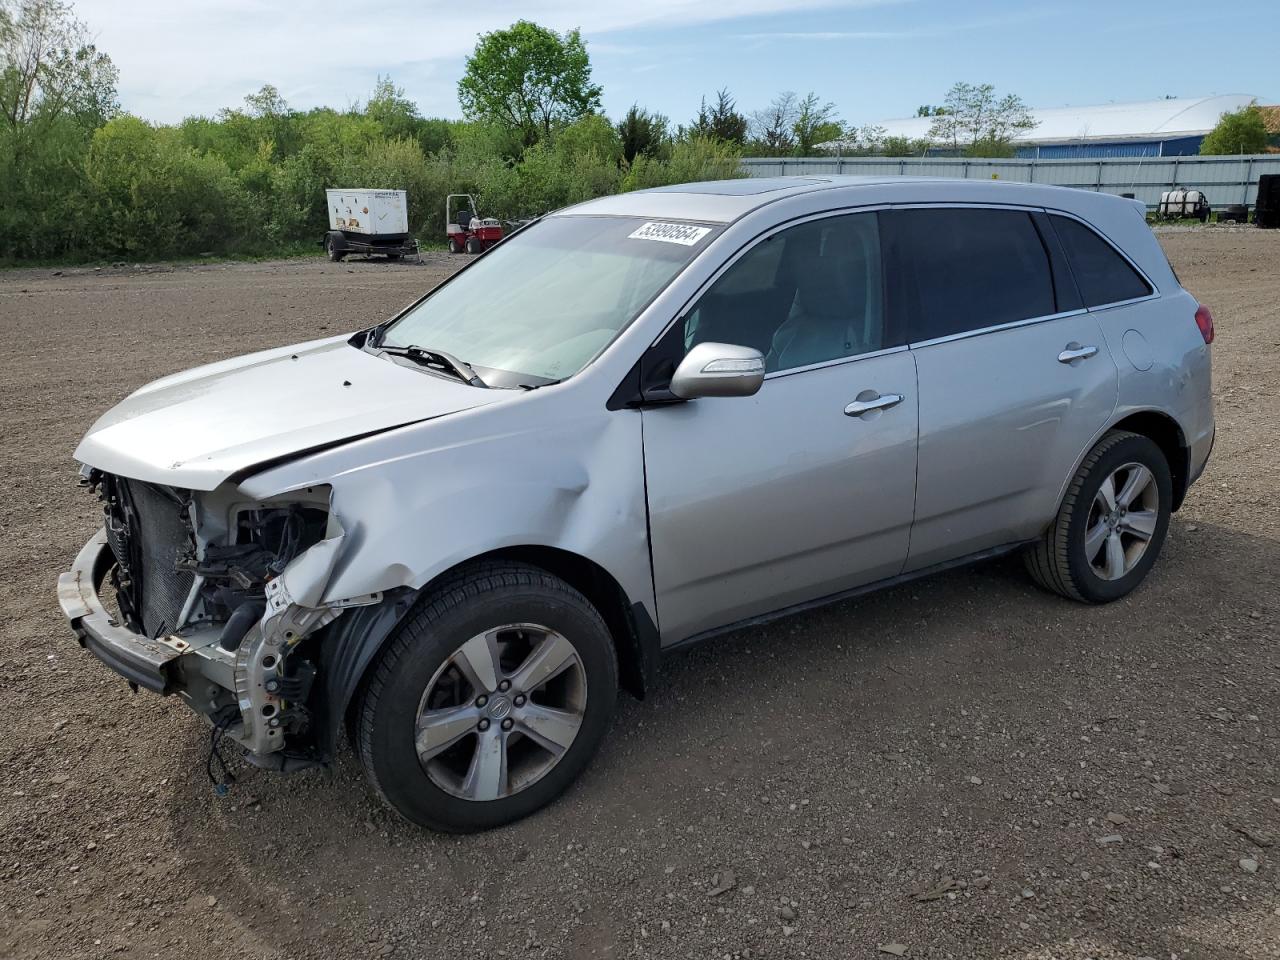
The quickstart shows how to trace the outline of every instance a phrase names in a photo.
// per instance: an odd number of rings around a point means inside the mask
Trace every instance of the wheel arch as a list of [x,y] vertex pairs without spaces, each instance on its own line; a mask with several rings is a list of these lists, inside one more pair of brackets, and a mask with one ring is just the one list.
[[505,560],[523,563],[543,570],[563,580],[583,595],[600,613],[611,633],[618,659],[620,686],[638,699],[643,699],[655,682],[659,657],[659,637],[656,625],[643,603],[633,602],[616,578],[600,565],[588,558],[563,548],[540,545],[503,547],[466,562]]
[[1097,432],[1078,456],[1062,483],[1054,503],[1053,516],[1057,516],[1072,480],[1089,454],[1108,432],[1119,430],[1131,432],[1148,438],[1155,442],[1165,456],[1170,468],[1173,491],[1171,510],[1176,511],[1180,508],[1189,485],[1191,453],[1185,434],[1176,419],[1164,411],[1153,408],[1125,411],[1123,415]]
[[1153,409],[1148,409],[1130,413],[1111,425],[1107,430],[1123,430],[1147,437],[1159,446],[1169,465],[1173,489],[1172,511],[1180,508],[1189,484],[1190,460],[1190,448],[1182,429],[1175,419],[1166,413]]
[[544,571],[565,581],[595,606],[610,631],[618,661],[620,687],[641,700],[654,688],[660,656],[658,631],[651,614],[642,602],[633,602],[618,581],[604,567],[586,557],[562,548],[534,544],[503,547],[465,559],[442,571],[419,589],[402,588],[389,592],[380,604],[354,609],[327,628],[321,638],[321,663],[325,670],[329,718],[323,752],[333,757],[338,726],[346,722],[348,730],[378,655],[396,629],[422,597],[430,596],[435,586],[473,564],[503,560],[521,563]]

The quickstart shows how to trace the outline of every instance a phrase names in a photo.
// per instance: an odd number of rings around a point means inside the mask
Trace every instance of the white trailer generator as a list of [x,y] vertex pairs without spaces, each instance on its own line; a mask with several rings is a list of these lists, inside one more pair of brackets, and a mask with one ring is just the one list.
[[1173,190],[1162,192],[1157,209],[1157,216],[1163,219],[1197,219],[1202,223],[1208,222],[1211,210],[1207,198],[1202,191],[1176,186]]
[[391,259],[418,254],[417,241],[409,235],[406,190],[330,189],[326,191],[329,222],[329,229],[321,242],[330,260],[339,261],[348,254],[384,255]]

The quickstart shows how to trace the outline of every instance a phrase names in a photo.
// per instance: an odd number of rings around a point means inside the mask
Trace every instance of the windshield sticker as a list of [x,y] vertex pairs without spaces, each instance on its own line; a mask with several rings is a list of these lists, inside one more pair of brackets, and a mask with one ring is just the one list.
[[629,235],[630,239],[650,240],[690,246],[694,245],[711,232],[711,228],[676,223],[654,222],[647,222]]

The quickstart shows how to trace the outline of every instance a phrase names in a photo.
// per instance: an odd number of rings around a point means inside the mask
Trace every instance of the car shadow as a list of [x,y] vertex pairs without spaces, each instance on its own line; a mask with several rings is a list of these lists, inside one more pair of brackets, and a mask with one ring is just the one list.
[[[761,919],[733,936],[746,945],[775,943],[777,895],[796,896],[814,923],[797,931],[797,948],[835,916],[856,918],[855,937],[893,939],[892,923],[907,925],[935,947],[952,935],[925,922],[939,906],[910,898],[929,879],[989,877],[992,892],[962,933],[968,948],[1030,948],[1084,935],[1151,953],[1182,948],[1189,924],[1245,909],[1233,858],[1213,858],[1207,846],[1264,797],[1277,771],[1274,743],[1248,723],[1211,721],[1224,679],[1245,688],[1267,654],[1274,670],[1274,570],[1280,569],[1280,544],[1221,526],[1175,520],[1161,560],[1141,589],[1118,603],[1093,608],[1045,594],[1029,584],[1018,557],[1003,558],[733,633],[667,659],[660,688],[643,703],[624,698],[600,756],[562,799],[524,822],[461,839],[430,833],[400,819],[373,797],[348,750],[332,769],[283,777],[248,769],[225,797],[215,797],[204,774],[209,738],[193,718],[170,765],[169,824],[201,884],[287,954],[310,942],[381,936],[375,931],[466,931],[491,951],[545,944],[568,956],[606,956],[631,944],[644,918],[705,914],[710,874],[724,865],[762,893],[758,904],[735,892],[729,911]],[[710,954],[721,917],[688,926],[682,949]],[[1250,689],[1249,716],[1275,714],[1280,696],[1274,685]],[[479,924],[493,902],[504,903],[504,924]],[[1176,896],[1146,896],[1163,876],[1178,888]],[[1120,809],[1132,824],[1121,831],[1101,818]],[[1130,834],[1126,844],[1098,844],[1105,830]],[[1018,892],[1035,887],[1036,902],[1023,905]],[[1107,892],[1080,877],[1107,877]]]

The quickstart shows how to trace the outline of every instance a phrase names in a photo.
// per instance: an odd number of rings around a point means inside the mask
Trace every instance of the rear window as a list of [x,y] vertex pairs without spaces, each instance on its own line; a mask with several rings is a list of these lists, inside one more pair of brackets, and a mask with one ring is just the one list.
[[889,218],[896,265],[901,273],[895,285],[907,308],[908,339],[914,343],[1055,313],[1055,296],[1049,258],[1030,214],[1022,211],[973,208],[926,208],[894,211]]
[[1123,256],[1094,230],[1077,220],[1053,214],[1051,219],[1062,243],[1085,306],[1095,307],[1142,297],[1152,294],[1152,289]]

